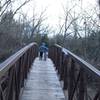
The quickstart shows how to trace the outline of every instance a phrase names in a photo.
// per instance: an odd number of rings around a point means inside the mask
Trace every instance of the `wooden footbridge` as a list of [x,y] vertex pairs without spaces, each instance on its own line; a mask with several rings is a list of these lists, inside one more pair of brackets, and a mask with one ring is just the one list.
[[39,60],[38,55],[38,47],[36,43],[31,43],[23,48],[13,55],[7,59],[7,60],[0,64],[0,100],[100,100],[100,71],[93,66],[77,56],[68,50],[58,45],[54,45],[49,48],[48,57],[49,57],[46,61],[42,60]]

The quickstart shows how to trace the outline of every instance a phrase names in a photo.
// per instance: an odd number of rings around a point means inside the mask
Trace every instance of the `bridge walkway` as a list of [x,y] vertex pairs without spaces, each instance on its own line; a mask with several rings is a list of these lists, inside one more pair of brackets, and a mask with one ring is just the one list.
[[28,76],[28,80],[27,78],[26,84],[23,90],[22,96],[21,96],[20,100],[65,100],[64,94],[60,84],[60,82],[57,76],[57,74],[55,70],[54,66],[52,62],[49,58],[45,61],[41,60],[38,59],[40,58],[36,58],[30,70],[30,72]]

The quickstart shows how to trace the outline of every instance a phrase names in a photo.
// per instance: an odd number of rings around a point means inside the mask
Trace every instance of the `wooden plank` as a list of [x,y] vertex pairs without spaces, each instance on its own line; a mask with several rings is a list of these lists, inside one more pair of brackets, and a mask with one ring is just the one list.
[[37,58],[34,63],[31,70],[27,80],[26,85],[23,92],[22,96],[20,100],[65,100],[64,94],[59,81],[55,70],[52,62],[50,59],[45,60],[47,61],[42,61]]

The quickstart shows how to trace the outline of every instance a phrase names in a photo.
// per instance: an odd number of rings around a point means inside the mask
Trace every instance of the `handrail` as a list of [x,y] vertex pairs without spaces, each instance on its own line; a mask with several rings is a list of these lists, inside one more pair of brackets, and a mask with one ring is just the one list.
[[29,70],[33,61],[38,54],[37,45],[36,43],[30,43],[30,44],[26,46],[14,54],[2,63],[0,65],[0,100],[12,100],[14,99],[19,100],[20,91],[23,86],[24,86],[24,82],[27,77]]
[[[63,87],[64,90],[68,89],[68,100],[96,100],[100,99],[100,71],[97,69],[92,65],[87,62],[73,53],[66,49],[56,44],[52,46],[51,45],[49,52],[49,56],[53,61],[55,65],[55,69],[56,68],[60,78],[60,80],[64,82]],[[91,94],[92,92],[92,96]],[[78,99],[75,99],[76,98]]]
[[0,65],[0,76],[1,78],[3,74],[11,67],[12,67],[12,66],[24,53],[36,43],[32,43],[30,44],[27,46],[26,46],[13,55],[6,60],[2,63]]
[[68,50],[64,48],[62,48],[62,50],[64,53],[68,53],[68,55],[70,55],[73,59],[77,60],[75,61],[79,63],[83,66],[82,67],[86,68],[91,71],[95,74],[100,77],[100,71],[92,65],[87,62],[73,53]]
[[54,45],[57,46],[57,47],[62,49],[62,53],[63,52],[71,57],[75,60],[77,60],[75,61],[79,63],[83,66],[82,67],[86,68],[91,71],[95,74],[100,77],[100,71],[92,65],[87,62],[78,56],[71,52],[69,50],[62,47],[57,44]]

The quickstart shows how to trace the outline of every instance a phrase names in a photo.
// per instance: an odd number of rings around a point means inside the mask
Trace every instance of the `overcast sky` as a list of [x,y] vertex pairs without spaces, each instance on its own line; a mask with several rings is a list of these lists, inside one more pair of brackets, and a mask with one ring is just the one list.
[[[81,4],[79,1],[82,1],[80,0],[32,0],[32,2],[28,3],[25,7],[24,6],[22,10],[25,14],[26,12],[28,16],[31,17],[32,17],[33,13],[33,9],[35,9],[35,12],[38,14],[44,10],[46,8],[45,16],[49,19],[46,20],[46,24],[48,24],[53,27],[57,27],[55,26],[57,25],[59,21],[59,17],[62,17],[64,12],[63,8],[66,8],[66,6],[71,6],[71,1],[73,2],[76,1]],[[84,8],[90,7],[88,8],[90,8],[96,5],[97,1],[95,0],[83,0],[82,3],[83,9]],[[20,2],[19,3],[20,5]]]

